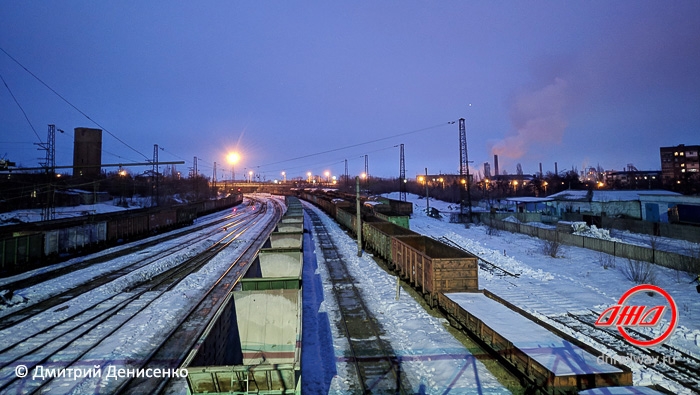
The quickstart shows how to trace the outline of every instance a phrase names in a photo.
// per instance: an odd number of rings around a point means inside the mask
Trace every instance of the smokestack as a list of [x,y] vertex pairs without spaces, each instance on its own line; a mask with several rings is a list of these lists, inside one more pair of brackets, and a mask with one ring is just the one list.
[[555,174],[558,175],[558,166],[556,161],[555,164]]
[[488,162],[484,162],[483,166],[484,168],[484,177],[487,178],[491,178],[490,164]]
[[494,177],[496,178],[500,175],[499,170],[498,159],[498,155],[494,155]]
[[543,176],[543,172],[542,165],[541,161],[539,164],[539,168],[540,178],[544,177]]

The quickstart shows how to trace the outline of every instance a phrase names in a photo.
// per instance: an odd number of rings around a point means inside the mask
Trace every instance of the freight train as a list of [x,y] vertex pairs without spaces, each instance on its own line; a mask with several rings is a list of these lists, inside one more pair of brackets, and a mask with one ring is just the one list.
[[[439,294],[447,292],[478,292],[478,258],[471,254],[415,232],[408,229],[409,218],[412,213],[413,203],[382,198],[378,200],[365,199],[361,200],[362,233],[363,247],[367,248],[385,260],[391,269],[421,293],[431,307],[437,307]],[[352,201],[355,197],[350,195],[338,196],[335,191],[313,190],[299,191],[299,197],[317,205],[340,224],[356,236],[357,226],[356,204]]]
[[231,299],[221,311],[217,324],[208,327],[199,346],[191,351],[182,366],[188,369],[188,393],[195,394],[227,393],[246,394],[301,394],[302,298],[303,244],[304,221],[302,205],[296,197],[286,196],[287,210],[243,277],[230,295]]
[[[477,317],[478,311],[467,311],[458,301],[462,299],[479,301],[466,306],[484,305],[490,301],[502,310],[516,316],[510,322],[517,322],[517,328],[528,326],[537,327],[542,324],[537,318],[511,305],[486,290],[478,290],[478,257],[410,230],[402,218],[394,218],[410,214],[408,203],[389,200],[382,204],[389,206],[392,210],[380,209],[384,216],[377,215],[377,203],[369,204],[365,201],[361,202],[362,232],[363,247],[367,248],[386,261],[389,267],[422,295],[431,307],[442,309],[453,326],[465,329],[476,337],[478,342],[490,350],[501,361],[521,377],[522,384],[530,390],[537,390],[547,394],[568,394],[596,387],[608,387],[598,392],[580,392],[585,394],[600,393],[612,393],[609,386],[618,386],[614,393],[633,393],[662,394],[649,388],[632,387],[632,371],[627,366],[598,366],[596,358],[601,353],[576,339],[550,327],[534,330],[528,336],[550,339],[544,342],[553,346],[531,348],[531,339],[527,339],[525,346],[513,343],[511,334],[501,328],[495,331],[493,321],[498,322],[502,316],[486,308],[486,319]],[[305,190],[298,193],[300,197],[317,205],[353,234],[357,232],[356,204],[353,197],[339,198],[320,190]],[[562,367],[574,367],[573,372],[563,371]],[[587,364],[582,363],[584,354],[588,357]],[[520,336],[519,329],[515,329],[516,337]],[[553,367],[546,362],[555,361]]]
[[23,272],[84,252],[93,251],[128,240],[132,240],[167,230],[191,224],[197,217],[237,205],[243,202],[243,195],[239,193],[222,199],[209,200],[163,208],[130,210],[125,212],[107,213],[76,218],[12,225],[0,227],[0,277]]

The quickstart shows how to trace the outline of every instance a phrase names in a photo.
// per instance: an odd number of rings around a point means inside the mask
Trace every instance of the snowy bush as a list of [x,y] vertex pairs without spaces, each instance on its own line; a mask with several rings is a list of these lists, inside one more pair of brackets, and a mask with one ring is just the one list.
[[615,257],[608,254],[607,254],[600,252],[598,255],[598,261],[604,269],[615,268],[616,266]]
[[700,247],[689,242],[684,255],[678,255],[678,258],[673,262],[672,262],[670,267],[676,271],[676,282],[681,283],[687,281],[686,276],[693,279],[700,273]]
[[626,264],[620,269],[627,279],[637,284],[656,284],[656,274],[655,265],[651,263],[642,261],[634,260],[628,258]]
[[557,241],[559,240],[543,240],[542,247],[542,252],[547,255],[552,256],[550,257],[556,258],[558,253],[561,246],[561,244]]
[[498,236],[500,235],[500,231],[497,227],[497,221],[494,217],[493,215],[489,215],[487,221],[483,223],[485,224],[487,228],[486,230],[486,234],[490,236]]

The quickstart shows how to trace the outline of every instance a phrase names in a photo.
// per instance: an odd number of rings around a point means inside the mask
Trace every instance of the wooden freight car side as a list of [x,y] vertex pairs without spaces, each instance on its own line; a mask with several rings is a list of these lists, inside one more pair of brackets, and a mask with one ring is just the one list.
[[149,217],[147,213],[141,213],[143,214],[131,215],[123,217],[118,217],[109,221],[107,225],[107,239],[110,241],[116,241],[122,239],[128,239],[135,236],[148,233],[148,223]]
[[508,306],[500,304],[492,299],[493,295],[485,291],[488,296],[477,293],[465,293],[439,294],[438,299],[439,305],[448,315],[451,322],[466,329],[480,339],[493,353],[520,372],[545,393],[552,394],[572,393],[585,388],[632,384],[632,374],[628,368],[600,363],[597,358],[601,354],[594,349],[561,332],[552,332],[531,316],[524,315]]
[[424,293],[432,307],[437,303],[438,294],[442,292],[478,292],[478,274],[477,257],[424,236],[394,236],[392,240],[392,258],[401,276],[407,279],[409,283]]
[[149,219],[149,230],[153,232],[163,229],[167,229],[175,225],[177,220],[176,215],[176,210],[172,209],[164,209],[150,214]]
[[26,270],[28,268],[38,266],[41,261],[43,253],[43,235],[40,233],[26,233],[17,232],[13,237],[0,240],[0,274],[19,272]]
[[391,238],[394,236],[419,236],[419,234],[408,229],[390,222],[380,221],[372,221],[374,222],[365,221],[362,226],[363,228],[363,239],[368,248],[376,253],[381,257],[386,260],[393,269],[392,249]]

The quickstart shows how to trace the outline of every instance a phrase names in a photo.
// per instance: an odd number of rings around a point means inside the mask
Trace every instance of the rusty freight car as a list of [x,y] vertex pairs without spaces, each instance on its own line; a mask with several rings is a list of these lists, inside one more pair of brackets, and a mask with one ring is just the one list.
[[431,238],[423,236],[395,236],[391,238],[392,259],[400,276],[408,281],[413,287],[422,292],[431,307],[437,306],[438,294],[445,292],[478,292],[478,274],[477,257],[471,254],[444,244]]
[[390,222],[378,221],[364,221],[362,225],[363,231],[363,240],[368,249],[373,251],[379,256],[388,262],[390,267],[394,269],[391,240],[392,236],[419,236],[419,234],[406,228]]

